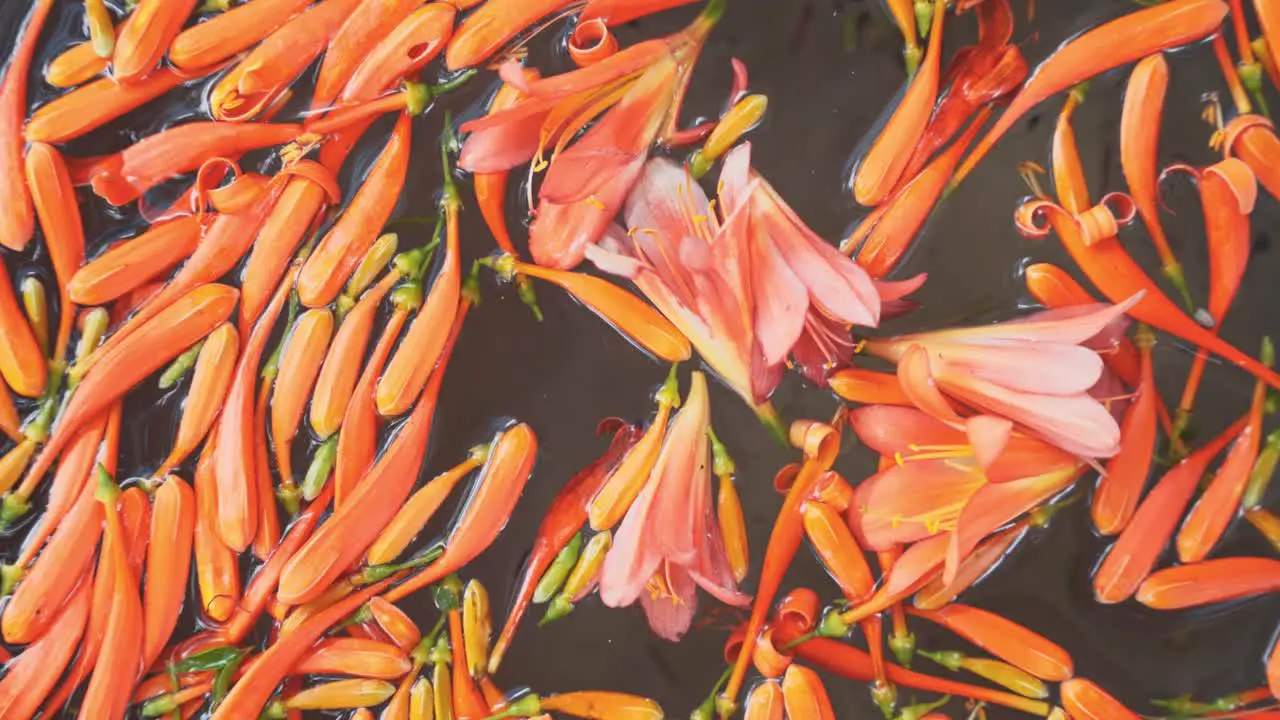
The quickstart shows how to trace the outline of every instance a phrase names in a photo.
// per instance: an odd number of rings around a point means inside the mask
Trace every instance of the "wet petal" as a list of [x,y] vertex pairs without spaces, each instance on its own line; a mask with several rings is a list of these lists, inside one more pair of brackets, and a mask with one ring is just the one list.
[[709,406],[705,376],[701,373],[694,372],[691,387],[683,405],[671,422],[652,475],[660,482],[652,519],[649,525],[651,534],[647,541],[655,546],[655,551],[672,563],[690,566],[697,560],[700,544],[705,538],[704,520],[710,507],[710,466],[707,430],[709,426]]
[[971,342],[1002,339],[1069,344],[1078,344],[1096,336],[1113,323],[1121,319],[1126,312],[1142,299],[1141,292],[1116,305],[1096,305],[1054,309],[1034,314],[1024,319],[984,326],[941,331],[932,335]]
[[969,443],[973,447],[976,460],[984,469],[993,465],[1007,446],[1013,427],[1012,421],[989,415],[978,415],[965,419],[965,430]]
[[847,416],[850,425],[862,443],[880,455],[891,457],[899,453],[906,454],[912,445],[957,445],[966,442],[966,434],[914,408],[885,405],[869,405],[850,410]]
[[939,385],[949,394],[970,406],[1006,417],[1059,448],[1086,458],[1101,458],[1113,456],[1119,449],[1119,425],[1100,403],[1087,395],[1047,395],[1013,390],[963,372],[954,372],[945,367],[938,377]]
[[609,226],[643,167],[643,156],[630,165],[621,169],[590,198],[566,205],[560,205],[545,201],[539,203],[537,217],[530,228],[529,244],[531,255],[538,264],[559,269],[569,269],[580,263],[585,254],[585,248],[599,240]]
[[1014,390],[1053,395],[1071,395],[1085,392],[1096,383],[1103,369],[1103,363],[1095,351],[1083,347],[1053,342],[1028,342],[1013,340],[992,340],[980,344],[952,343],[929,344],[929,349],[934,357],[957,371],[966,371],[984,379]]
[[851,526],[870,550],[885,550],[896,544],[913,542],[949,529],[972,496],[985,482],[980,473],[937,461],[920,461],[892,467],[870,478],[857,488],[850,510]]
[[1044,502],[1068,486],[1078,478],[1083,467],[1082,463],[1074,468],[1057,470],[1043,475],[1010,482],[988,484],[975,492],[956,521],[948,549],[944,582],[952,582],[962,560],[988,535],[1019,516]]
[[684,168],[665,158],[654,158],[645,163],[643,170],[625,204],[625,218],[627,227],[635,231],[649,229],[671,238],[697,237],[699,230],[694,224],[694,217],[708,218],[709,206],[707,197],[701,186],[695,183]]
[[684,568],[674,565],[667,565],[664,579],[669,595],[660,595],[647,591],[640,597],[641,603],[652,631],[661,638],[674,642],[679,641],[690,627],[697,608],[696,586],[692,578]]
[[[506,123],[478,130],[467,137],[459,154],[458,166],[473,173],[490,173],[509,170],[531,160],[538,150],[542,123],[550,109],[549,103],[539,112],[531,112],[528,116]],[[531,105],[527,110],[535,110]]]
[[612,547],[607,554],[601,569],[599,584],[599,590],[602,601],[609,607],[622,607],[632,604],[644,591],[650,579],[662,564],[661,558],[648,535],[649,528],[659,484],[659,477],[655,474],[650,476],[643,489],[625,515],[614,536]]
[[904,392],[916,406],[935,419],[945,422],[959,422],[960,418],[943,395],[935,380],[928,352],[923,346],[914,345],[907,348],[898,362],[897,373]]

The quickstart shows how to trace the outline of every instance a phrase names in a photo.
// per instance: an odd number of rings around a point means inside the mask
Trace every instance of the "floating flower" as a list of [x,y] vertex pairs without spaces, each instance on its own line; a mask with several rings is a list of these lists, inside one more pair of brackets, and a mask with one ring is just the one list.
[[629,606],[639,599],[654,632],[667,640],[678,641],[690,627],[697,605],[697,590],[699,586],[721,601],[739,607],[749,604],[750,598],[738,591],[714,512],[710,476],[709,403],[705,375],[695,371],[685,404],[673,420],[665,441],[645,487],[623,519],[601,571],[599,588],[604,604],[613,607]]
[[[724,2],[712,2],[688,28],[669,37],[641,42],[588,67],[555,76],[530,80],[514,61],[502,65],[501,77],[527,97],[509,108],[465,123],[460,130],[471,134],[463,145],[458,166],[475,173],[501,172],[533,160],[531,172],[547,171],[540,189],[536,218],[530,230],[530,250],[536,263],[566,270],[581,262],[585,248],[602,236],[641,174],[653,144],[677,136],[676,117],[695,62],[708,35],[724,10]],[[598,120],[579,138],[578,133],[594,120]]]
[[767,421],[771,412],[766,402],[779,382],[789,355],[818,381],[833,367],[848,363],[854,348],[849,329],[851,325],[877,326],[884,301],[895,301],[920,285],[924,276],[898,283],[874,283],[862,269],[805,226],[768,183],[750,169],[750,147],[745,144],[727,154],[720,181],[719,212],[685,170],[665,158],[648,161],[625,207],[626,233],[614,226],[596,246],[587,246],[586,256],[603,270],[629,278],[689,338],[709,365]]
[[945,559],[947,575],[952,577],[961,562],[990,533],[1061,492],[1080,476],[1085,466],[1077,457],[1041,440],[1015,431],[1010,421],[980,414],[958,423],[943,423],[914,408],[877,405],[860,407],[848,413],[850,425],[865,445],[893,461],[888,467],[858,486],[849,509],[849,524],[868,549],[884,550],[946,534],[947,553],[936,556],[939,564]]
[[950,423],[963,422],[950,398],[981,412],[1008,419],[1022,429],[1066,451],[1087,459],[1111,457],[1118,451],[1120,431],[1117,422],[1101,401],[1088,393],[1102,375],[1103,365],[1097,348],[1118,343],[1125,313],[1141,295],[1115,306],[1093,305],[1046,311],[1012,321],[985,326],[936,331],[867,341],[864,351],[895,363],[903,390],[919,408],[938,420]]

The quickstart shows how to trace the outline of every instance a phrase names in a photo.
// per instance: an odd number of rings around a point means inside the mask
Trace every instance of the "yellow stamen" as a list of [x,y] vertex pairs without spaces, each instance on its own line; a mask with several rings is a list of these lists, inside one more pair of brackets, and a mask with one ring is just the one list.
[[586,198],[587,202],[595,208],[599,210],[606,210],[605,204],[598,199],[595,195],[591,195]]

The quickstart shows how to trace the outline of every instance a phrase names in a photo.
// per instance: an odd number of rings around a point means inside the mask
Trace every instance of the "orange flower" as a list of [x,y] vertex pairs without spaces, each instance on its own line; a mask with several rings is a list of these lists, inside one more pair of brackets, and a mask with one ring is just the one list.
[[[471,133],[459,154],[459,167],[475,173],[502,172],[532,160],[531,172],[545,171],[535,220],[530,231],[530,251],[537,263],[563,269],[573,267],[583,260],[585,248],[601,237],[638,179],[653,144],[676,135],[675,119],[694,64],[709,33],[723,12],[724,2],[712,2],[690,26],[675,35],[636,44],[596,64],[561,75],[530,80],[518,65],[509,62],[501,68],[502,79],[527,97],[509,108],[463,124],[461,131]],[[580,130],[598,117],[598,121],[570,146]]]

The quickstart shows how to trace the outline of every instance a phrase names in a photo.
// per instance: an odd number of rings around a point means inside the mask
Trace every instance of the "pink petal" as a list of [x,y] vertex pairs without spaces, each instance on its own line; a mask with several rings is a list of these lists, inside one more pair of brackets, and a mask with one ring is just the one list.
[[630,279],[634,279],[640,272],[649,267],[641,260],[636,258],[630,246],[627,242],[625,232],[615,224],[611,224],[606,230],[598,244],[586,246],[584,253],[586,258],[602,271]]
[[696,563],[688,569],[695,582],[715,598],[727,604],[740,607],[750,604],[751,596],[738,591],[726,553],[719,525],[713,514],[710,499],[710,485],[707,489],[707,500],[704,518],[705,540],[701,543]]
[[988,535],[1007,523],[1049,499],[1068,486],[1080,476],[1083,463],[1073,468],[1063,469],[1013,482],[988,484],[974,493],[957,520],[949,543],[944,579],[945,584],[952,582],[962,560]]
[[950,541],[950,533],[943,533],[911,544],[895,562],[884,582],[881,592],[891,597],[904,597],[934,577],[943,566]]
[[918,461],[892,467],[874,476],[858,486],[849,512],[850,526],[870,550],[887,550],[894,545],[912,542],[943,532],[956,519],[974,492],[985,484],[985,480],[975,471],[954,467],[947,463],[936,461]]
[[606,556],[601,569],[599,583],[599,593],[604,604],[610,607],[622,607],[632,604],[644,591],[649,580],[660,566],[662,560],[649,536],[650,519],[653,513],[660,479],[656,474],[651,474],[643,489],[627,512],[615,533],[612,546]]
[[1084,394],[1063,396],[1019,392],[962,372],[957,374],[947,370],[938,376],[938,381],[945,391],[966,404],[1010,419],[1059,448],[1086,458],[1101,458],[1113,456],[1119,449],[1119,425],[1101,404]]
[[464,143],[458,159],[459,167],[473,173],[491,173],[509,170],[531,160],[539,147],[542,123],[546,116],[545,111],[517,122],[513,122],[473,132]]
[[562,204],[587,199],[621,169],[630,165],[638,155],[642,161],[646,157],[671,105],[679,69],[674,59],[666,58],[653,66],[641,76],[618,104],[608,111],[577,141],[554,157],[539,192],[540,199]]
[[671,422],[662,448],[652,473],[661,480],[649,528],[652,533],[648,540],[659,554],[672,563],[691,566],[697,559],[699,547],[705,536],[704,521],[710,506],[710,457],[707,433],[710,419],[706,381],[703,373],[695,372],[692,376],[691,387],[683,405]]
[[665,158],[658,157],[649,160],[625,203],[624,213],[627,227],[637,232],[657,232],[670,238],[698,237],[698,229],[694,224],[693,217],[707,218],[710,212],[708,199],[701,186],[695,182],[683,167]]
[[1072,395],[1085,392],[1096,382],[1104,366],[1096,352],[1079,346],[1052,342],[1030,342],[1015,340],[991,340],[980,343],[945,342],[928,345],[934,359],[944,361],[947,367],[958,372],[966,372],[1013,390],[1050,395]]
[[659,637],[677,643],[689,629],[697,608],[697,595],[694,580],[684,568],[674,565],[666,565],[665,577],[672,597],[655,597],[647,591],[640,596],[641,603],[652,631]]
[[[757,344],[753,349],[751,360],[751,392],[753,404],[759,404],[768,400],[779,385],[786,371],[786,366],[783,362],[768,364],[764,359],[763,352]],[[804,361],[798,358],[796,363],[803,371],[808,369]],[[803,337],[795,349],[802,350],[806,348]],[[822,362],[824,358],[818,357],[818,363]]]
[[[776,207],[761,208],[763,191],[753,192],[752,207],[753,224],[759,224],[777,247],[781,255],[808,290],[813,301],[828,315],[847,323],[873,327],[878,324],[880,304],[879,297],[864,270],[823,241],[812,242],[800,229],[789,223]],[[832,253],[823,252],[823,246]]]
[[1121,319],[1126,312],[1142,299],[1142,293],[1138,293],[1121,303],[1109,306],[1104,304],[1055,309],[1034,314],[1030,318],[984,326],[944,331],[935,334],[969,342],[997,339],[1078,344],[1096,336],[1113,323]]
[[897,374],[903,390],[915,405],[932,417],[943,422],[959,422],[960,418],[943,395],[935,382],[928,352],[923,346],[913,345],[906,349],[897,364]]
[[751,286],[750,296],[754,302],[754,331],[767,363],[775,364],[783,361],[801,335],[809,307],[809,293],[804,284],[784,259],[773,242],[752,223],[748,230]]
[[965,434],[915,408],[884,405],[868,405],[849,410],[847,417],[850,425],[862,443],[880,455],[892,457],[899,453],[908,454],[911,445],[958,445],[966,442]]
[[984,469],[992,466],[1003,452],[1009,442],[1014,423],[1006,419],[989,415],[976,415],[965,420],[965,430],[969,443],[973,447],[975,456],[978,462]]
[[530,227],[529,245],[534,261],[541,265],[561,269],[569,269],[580,263],[584,257],[586,247],[596,242],[608,228],[643,166],[643,158],[638,158],[633,164],[622,169],[598,190],[592,201],[584,200],[567,205],[559,205],[545,201],[539,203],[537,217]]
[[757,180],[753,179],[750,167],[751,153],[751,142],[743,142],[726,153],[722,161],[722,166],[719,178],[718,195],[721,201],[722,211],[726,216],[734,214],[746,207],[748,200],[754,193]]

